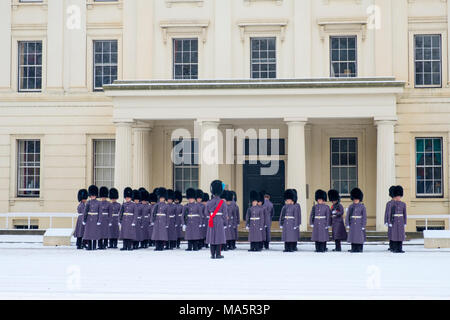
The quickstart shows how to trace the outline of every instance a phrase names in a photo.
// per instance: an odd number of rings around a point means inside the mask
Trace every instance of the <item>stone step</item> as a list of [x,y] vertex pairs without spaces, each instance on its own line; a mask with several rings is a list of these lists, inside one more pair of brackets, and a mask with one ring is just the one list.
[[0,235],[44,235],[44,234],[46,230],[32,229],[0,229]]

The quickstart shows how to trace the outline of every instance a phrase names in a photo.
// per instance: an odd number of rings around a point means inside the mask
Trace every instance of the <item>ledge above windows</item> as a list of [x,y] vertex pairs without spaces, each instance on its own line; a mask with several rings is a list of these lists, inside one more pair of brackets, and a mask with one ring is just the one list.
[[160,26],[162,33],[164,43],[167,43],[168,37],[171,35],[198,35],[204,44],[207,38],[207,29],[209,25],[209,20],[168,20],[166,21],[160,21]]
[[283,2],[283,0],[242,0],[244,1],[244,5],[249,6],[253,3],[266,2],[271,2],[277,5],[277,6],[281,6]]
[[285,19],[260,20],[254,19],[256,20],[241,20],[236,23],[240,29],[241,41],[245,41],[245,34],[249,33],[256,34],[260,33],[263,34],[271,33],[280,35],[280,40],[284,42],[286,29],[289,20]]
[[320,29],[320,37],[322,41],[324,41],[327,33],[333,33],[340,32],[338,33],[346,32],[350,32],[354,33],[356,32],[361,33],[361,38],[363,41],[366,39],[367,31],[367,24],[368,22],[366,17],[357,17],[353,18],[332,18],[318,19],[317,23]]
[[87,9],[93,9],[95,5],[96,6],[98,5],[103,6],[101,5],[112,6],[110,5],[116,6],[119,8],[123,8],[123,0],[86,0],[86,5]]
[[166,7],[170,8],[174,5],[181,4],[191,4],[201,7],[204,5],[204,0],[166,0],[165,3],[166,3]]
[[32,6],[39,7],[43,10],[47,10],[48,6],[48,0],[12,0],[11,2],[11,6],[13,10],[17,10],[20,6]]

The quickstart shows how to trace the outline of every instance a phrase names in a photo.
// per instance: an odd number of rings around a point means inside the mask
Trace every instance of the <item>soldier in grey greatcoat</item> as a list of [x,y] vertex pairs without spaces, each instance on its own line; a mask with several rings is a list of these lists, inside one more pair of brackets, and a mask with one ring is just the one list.
[[176,224],[176,212],[177,208],[174,202],[175,198],[175,195],[173,190],[169,189],[167,190],[168,194],[167,202],[168,212],[169,221],[168,236],[168,241],[167,241],[165,249],[168,250],[173,250],[176,246],[177,235]]
[[246,228],[249,232],[248,236],[248,240],[250,243],[250,249],[247,251],[252,252],[256,251],[258,252],[262,250],[265,233],[265,225],[266,209],[262,205],[258,205],[258,203],[263,201],[263,197],[262,194],[255,191],[250,191],[250,200],[251,206],[247,209],[246,216]]
[[77,209],[78,216],[75,229],[74,232],[74,236],[76,239],[76,245],[77,249],[83,249],[84,247],[83,238],[85,226],[83,224],[84,211],[88,197],[88,191],[85,189],[80,189],[78,192],[77,196],[78,202],[79,203]]
[[407,223],[407,219],[406,204],[401,201],[404,192],[402,186],[396,186],[393,191],[393,196],[394,202],[391,206],[391,209],[388,214],[388,221],[391,231],[389,240],[392,241],[392,252],[397,253],[404,253],[402,248],[403,242],[406,238],[405,231]]
[[264,197],[264,201],[263,205],[266,209],[266,219],[265,236],[264,247],[265,249],[269,249],[270,244],[271,240],[271,227],[273,218],[275,213],[273,204],[270,200],[271,196],[268,192],[264,191],[263,190]]
[[225,190],[224,193],[224,198],[226,202],[228,210],[228,220],[226,232],[226,242],[227,240],[226,246],[227,250],[231,250],[235,249],[233,244],[236,240],[235,235],[236,237],[235,228],[235,204],[233,201],[233,193],[230,191]]
[[133,240],[133,249],[135,250],[139,249],[139,244],[142,238],[142,211],[141,196],[141,192],[138,190],[133,190],[133,194],[132,201],[135,203],[136,207],[136,227],[135,225],[136,234],[135,238]]
[[107,187],[101,187],[99,192],[100,200],[100,214],[102,217],[102,221],[100,227],[101,238],[98,243],[98,250],[107,250],[108,240],[109,226],[111,218],[112,210],[111,203],[108,201],[109,191]]
[[328,191],[328,199],[332,202],[331,211],[331,215],[332,223],[331,221],[332,231],[332,238],[335,242],[335,249],[332,251],[341,252],[342,250],[341,245],[341,241],[345,241],[348,235],[347,234],[343,217],[344,217],[344,208],[340,202],[340,193],[336,190],[333,189]]
[[159,201],[154,207],[153,211],[152,220],[153,227],[152,240],[155,241],[155,251],[163,251],[166,243],[169,241],[168,229],[169,227],[169,208],[166,202],[168,196],[165,188],[161,187],[156,190],[157,197]]
[[153,228],[152,218],[153,216],[155,207],[158,201],[158,200],[157,196],[155,192],[151,192],[149,196],[149,203],[150,207],[149,218],[150,218],[149,223],[149,247],[153,247],[155,244],[156,243],[152,240]]
[[[204,210],[205,213],[209,218],[207,226],[207,233],[206,242],[210,245],[211,257],[213,259],[220,259],[224,258],[221,254],[221,247],[226,243],[225,230],[227,219],[227,214],[228,214],[226,202],[219,198],[222,193],[224,188],[222,181],[216,180],[211,183],[211,188],[210,186],[212,197],[207,203]],[[213,214],[218,208],[216,215]]]
[[102,221],[102,217],[100,214],[100,203],[97,199],[99,191],[97,186],[91,185],[88,189],[89,201],[86,203],[83,220],[85,227],[83,239],[87,241],[87,250],[96,250],[97,245],[97,241],[101,239],[101,233],[100,226]]
[[123,242],[123,248],[119,249],[122,251],[133,251],[133,242],[136,238],[136,229],[138,213],[138,209],[136,203],[132,201],[133,195],[134,197],[133,191],[130,187],[126,187],[123,194],[124,196],[124,202],[121,207],[119,215],[120,231],[119,237]]
[[363,203],[363,195],[362,191],[358,188],[354,188],[350,194],[353,202],[349,207],[347,212],[346,221],[347,228],[349,228],[348,238],[348,242],[351,243],[351,248],[350,252],[363,252],[363,245],[366,240],[366,232],[367,216],[366,209]]
[[231,191],[232,195],[233,195],[232,206],[232,212],[234,219],[233,228],[234,238],[232,242],[232,250],[236,249],[236,241],[239,240],[239,236],[240,216],[240,212],[239,207],[237,203],[237,195],[235,191]]
[[188,202],[183,208],[183,228],[185,231],[185,240],[188,241],[188,247],[185,251],[197,251],[201,249],[202,230],[203,226],[204,218],[204,214],[203,207],[199,205],[196,201],[196,192],[193,188],[186,189],[186,197]]
[[310,217],[310,224],[313,229],[311,241],[315,242],[315,252],[319,252],[323,253],[327,251],[326,248],[327,241],[329,240],[329,229],[331,225],[331,211],[326,203],[327,199],[327,193],[322,190],[317,190],[315,193],[315,199],[317,204],[312,207]]
[[109,237],[109,248],[117,249],[119,234],[120,230],[119,225],[119,215],[121,207],[120,203],[117,202],[119,195],[118,190],[115,188],[111,188],[109,191],[109,197],[111,201],[112,212],[110,221],[109,226],[108,239]]
[[[208,248],[208,246],[206,242],[207,224],[208,217],[204,217],[204,220],[202,224],[202,234],[201,247]],[[204,212],[205,204],[203,198],[204,193],[203,192],[201,189],[197,189],[196,192],[196,200],[198,204],[200,204],[201,207]]]
[[394,198],[394,191],[396,187],[397,186],[391,186],[389,189],[389,197],[392,199],[386,203],[386,206],[384,220],[385,225],[388,229],[388,233],[389,245],[388,251],[393,251],[392,240],[390,240],[391,238],[391,234],[392,228],[388,225],[390,225],[388,218],[389,214],[392,209],[392,206],[395,201]]
[[180,247],[181,241],[183,238],[183,232],[182,228],[183,224],[183,207],[182,203],[183,197],[181,192],[177,190],[175,192],[175,198],[174,202],[176,206],[176,225],[175,223],[177,237],[176,244],[176,248],[179,249]]
[[298,208],[295,203],[297,196],[293,189],[289,189],[284,192],[284,198],[285,204],[282,209],[280,214],[279,223],[280,227],[282,230],[282,240],[284,243],[284,252],[294,252],[298,241],[300,237],[299,228],[301,224],[301,212]]
[[144,248],[144,249],[148,248],[150,235],[149,236],[150,222],[150,215],[151,207],[149,203],[149,193],[146,189],[142,189],[144,190],[141,190],[141,207],[142,213],[141,232],[142,230],[140,248]]

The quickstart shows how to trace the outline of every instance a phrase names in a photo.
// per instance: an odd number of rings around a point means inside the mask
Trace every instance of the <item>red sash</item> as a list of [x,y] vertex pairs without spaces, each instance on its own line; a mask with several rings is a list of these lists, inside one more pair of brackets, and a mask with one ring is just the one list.
[[210,216],[208,224],[210,228],[213,228],[214,224],[213,226],[213,220],[216,215],[219,211],[221,207],[224,202],[223,198],[219,203],[217,207],[211,216]]

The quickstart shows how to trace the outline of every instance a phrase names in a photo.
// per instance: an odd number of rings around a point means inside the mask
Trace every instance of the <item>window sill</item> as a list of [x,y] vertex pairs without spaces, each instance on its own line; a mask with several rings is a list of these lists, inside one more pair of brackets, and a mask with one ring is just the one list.
[[41,197],[35,197],[37,198],[29,197],[22,197],[24,198],[18,197],[14,197],[9,200],[9,205],[11,206],[15,206],[16,202],[23,203],[38,203],[40,207],[41,206],[44,206],[44,199]]

